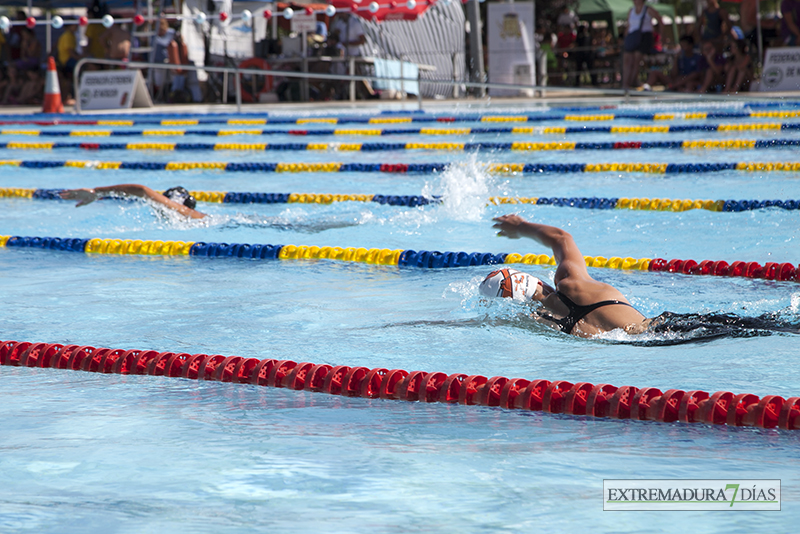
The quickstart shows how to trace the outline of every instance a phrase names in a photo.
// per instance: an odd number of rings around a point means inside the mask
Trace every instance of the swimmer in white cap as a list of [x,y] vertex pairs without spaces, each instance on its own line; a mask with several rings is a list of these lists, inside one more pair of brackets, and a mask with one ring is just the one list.
[[[630,334],[642,333],[651,321],[634,309],[621,292],[610,285],[595,280],[589,275],[583,256],[570,234],[559,228],[529,222],[514,214],[495,218],[498,235],[512,238],[529,237],[551,249],[557,263],[554,288],[529,275],[524,280],[511,268],[510,279],[519,278],[522,284],[535,289],[505,295],[497,282],[498,288],[492,296],[506,296],[540,302],[543,309],[537,312],[536,319],[563,332],[582,337],[589,337],[616,329],[621,329]],[[497,277],[497,271],[489,275],[482,285],[482,294],[489,294],[490,278]]]
[[169,189],[162,194],[146,186],[137,184],[120,184],[89,189],[85,188],[81,189],[64,190],[60,192],[60,198],[67,200],[78,200],[76,207],[87,205],[100,198],[108,196],[125,197],[137,197],[149,200],[192,219],[203,219],[207,214],[195,210],[196,202],[190,193],[183,187],[174,187]]

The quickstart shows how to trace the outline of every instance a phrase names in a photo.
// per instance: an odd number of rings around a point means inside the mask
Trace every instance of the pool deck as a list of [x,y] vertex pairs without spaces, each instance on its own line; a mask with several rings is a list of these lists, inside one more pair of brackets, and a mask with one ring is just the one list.
[[[538,107],[561,106],[585,106],[671,103],[680,104],[705,102],[717,104],[769,99],[800,99],[800,92],[766,93],[747,93],[740,95],[700,95],[659,92],[633,92],[627,97],[620,95],[618,91],[606,93],[593,90],[566,90],[554,88],[543,97],[535,98],[483,98],[465,97],[454,99],[423,99],[422,110],[434,112],[455,112],[482,109],[511,109],[515,108],[534,109]],[[362,112],[366,109],[378,108],[402,112],[419,110],[418,100],[412,98],[404,101],[389,100],[329,101],[325,102],[248,104],[242,106],[242,113],[249,113],[304,114],[318,112],[326,115],[334,113]],[[159,104],[149,108],[137,108],[114,110],[102,110],[82,111],[80,115],[88,115],[117,113],[124,114],[177,113],[183,114],[237,113],[236,104]],[[28,115],[42,112],[39,106],[0,107],[0,115]],[[65,106],[64,115],[76,114],[73,106]]]

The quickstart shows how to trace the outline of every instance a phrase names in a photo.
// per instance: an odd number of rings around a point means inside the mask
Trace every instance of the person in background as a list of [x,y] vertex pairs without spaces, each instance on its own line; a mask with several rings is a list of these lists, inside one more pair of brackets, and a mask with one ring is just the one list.
[[41,44],[36,37],[34,31],[28,28],[23,28],[21,34],[22,39],[20,47],[20,55],[18,60],[13,63],[18,71],[39,70],[41,66]]
[[104,58],[122,61],[129,61],[131,48],[131,34],[121,25],[115,24],[108,29],[99,37],[101,41],[105,46]]
[[719,46],[712,41],[707,41],[702,44],[702,52],[704,60],[702,69],[706,72],[702,83],[697,93],[703,94],[707,93],[709,89],[724,85],[725,81],[725,72],[726,60],[724,56],[720,51]]
[[42,98],[44,90],[44,81],[38,70],[29,69],[21,72],[20,73],[14,65],[8,65],[9,82],[6,86],[2,101],[0,103],[3,105],[37,105],[42,103]]
[[580,77],[583,72],[588,72],[592,87],[597,85],[597,75],[594,71],[594,62],[595,56],[593,48],[593,41],[587,24],[581,24],[578,26],[575,44],[577,49],[573,53],[577,71],[575,83],[576,87],[580,85]]
[[649,78],[647,83],[651,86],[658,85],[664,85],[670,90],[682,92],[694,92],[698,87],[704,77],[703,66],[703,57],[694,51],[694,40],[692,36],[685,35],[680,38],[680,45],[681,51],[675,59],[670,74],[666,75],[661,71],[651,71]]
[[783,19],[781,25],[781,37],[784,45],[792,47],[797,46],[800,41],[800,0],[781,0],[780,9]]
[[366,37],[359,16],[346,12],[342,12],[337,14],[335,19],[331,27],[331,31],[337,31],[342,43],[345,47],[347,57],[358,57],[362,56],[360,47],[366,43]]
[[556,22],[558,26],[567,26],[572,30],[576,29],[579,24],[579,18],[573,10],[568,6],[570,5],[565,5],[562,10],[559,14]]
[[[24,30],[27,29],[24,25],[17,24],[17,25],[12,26],[8,34],[7,43],[8,41],[9,48],[8,61],[16,61],[20,59],[22,40],[22,35]],[[25,12],[19,9],[16,13],[16,22],[23,22],[27,19]]]
[[[163,18],[159,20],[157,32],[153,42],[153,62],[161,64],[164,63],[169,63],[168,50],[170,44],[174,38],[175,30],[170,27],[167,19]],[[154,91],[157,93],[165,83],[167,70],[163,69],[153,69],[153,79],[156,90]]]
[[571,70],[569,61],[572,53],[571,48],[573,48],[576,38],[576,34],[573,28],[569,25],[561,25],[558,29],[556,43],[556,47],[559,75],[561,79],[568,80],[570,75],[566,74]]
[[723,38],[730,30],[730,23],[729,16],[726,10],[720,7],[718,0],[706,0],[706,7],[703,9],[697,29],[699,36],[701,42],[712,41],[722,45]]
[[[330,28],[330,32],[337,31],[339,35],[340,41],[345,48],[345,55],[346,59],[353,57],[357,58],[362,56],[361,51],[361,47],[367,43],[366,36],[359,16],[348,12],[337,13]],[[371,98],[377,95],[368,81],[364,80],[363,82],[357,84],[357,91],[364,98]],[[365,64],[356,63],[356,74],[367,74]]]
[[744,33],[746,39],[750,45],[757,45],[757,35],[758,13],[757,8],[758,4],[758,0],[743,0],[740,5],[740,17],[739,24]]
[[[643,56],[651,54],[653,50],[655,26],[652,19],[661,20],[660,14],[653,8],[646,5],[644,0],[633,0],[633,7],[629,10],[627,31],[624,43],[622,88],[627,89],[638,86],[638,79]],[[639,32],[638,39],[636,33]]]
[[725,87],[727,92],[731,94],[749,90],[750,83],[753,79],[754,69],[752,59],[749,53],[749,46],[742,29],[735,25],[731,32],[733,36],[732,42],[730,46],[731,55],[726,66],[726,82]]
[[[88,42],[86,50],[89,56],[99,59],[106,58],[106,44],[102,37],[106,30],[100,23],[94,22],[87,26],[84,35]],[[107,9],[98,0],[94,0],[91,5],[87,8],[87,17],[92,20],[96,20],[101,19],[107,13]],[[100,69],[100,66],[95,67]]]
[[70,105],[74,104],[73,79],[73,73],[76,65],[81,56],[78,52],[76,34],[78,26],[73,24],[64,25],[64,29],[57,42],[56,48],[57,50],[56,58],[59,66],[60,80],[60,84],[65,104]]
[[[172,70],[172,78],[171,95],[175,95],[188,89],[192,101],[196,103],[203,101],[196,70],[176,68]],[[168,55],[169,63],[176,66],[187,65],[193,65],[189,59],[187,47],[181,36],[180,32],[175,32],[174,37],[168,48]]]
[[[344,62],[346,51],[340,40],[338,31],[334,30],[329,33],[323,53],[324,56],[331,57],[333,60],[330,65],[329,73],[335,75],[342,75],[346,74],[347,68]],[[341,99],[345,98],[345,88],[347,84],[340,80],[329,80],[324,83],[323,89],[321,90],[323,99],[330,98],[337,99]]]

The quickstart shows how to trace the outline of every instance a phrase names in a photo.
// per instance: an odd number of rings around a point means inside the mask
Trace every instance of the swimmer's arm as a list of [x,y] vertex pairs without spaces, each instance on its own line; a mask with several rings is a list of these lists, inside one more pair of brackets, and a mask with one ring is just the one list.
[[555,277],[555,283],[570,276],[591,278],[588,273],[583,255],[577,246],[571,234],[559,228],[551,226],[529,222],[517,215],[513,214],[494,218],[497,223],[493,226],[499,229],[498,235],[516,239],[520,237],[528,237],[551,249],[558,266]]
[[196,219],[204,218],[205,214],[173,201],[160,193],[146,186],[138,184],[117,184],[119,185],[105,186],[89,189],[78,189],[61,191],[60,195],[62,199],[71,200],[78,200],[76,207],[86,205],[94,201],[103,196],[110,195],[133,196],[148,199],[178,212],[185,216]]

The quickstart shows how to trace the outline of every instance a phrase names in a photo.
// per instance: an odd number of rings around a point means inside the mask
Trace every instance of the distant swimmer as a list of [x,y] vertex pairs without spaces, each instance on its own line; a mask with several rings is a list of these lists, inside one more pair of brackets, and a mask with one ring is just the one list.
[[140,198],[151,203],[162,212],[181,214],[188,219],[203,219],[206,225],[235,227],[244,226],[255,228],[270,228],[285,231],[292,231],[308,233],[315,233],[327,230],[361,225],[360,219],[347,216],[317,216],[307,219],[302,216],[294,216],[291,221],[285,217],[267,217],[255,214],[209,215],[195,209],[197,200],[183,187],[173,187],[161,193],[141,184],[119,184],[86,189],[88,188],[64,190],[59,193],[61,198],[67,200],[78,200],[76,207],[84,206],[102,198]]
[[196,200],[185,188],[178,186],[169,189],[162,194],[146,186],[138,184],[120,184],[87,189],[88,188],[65,190],[60,192],[60,198],[67,200],[77,200],[76,208],[83,206],[105,197],[137,197],[146,199],[180,214],[193,219],[203,219],[207,214],[195,210]]
[[630,334],[640,333],[646,330],[649,320],[629,303],[622,293],[610,285],[593,279],[588,272],[584,258],[570,234],[560,228],[529,222],[517,215],[506,215],[494,219],[499,230],[498,235],[514,239],[528,237],[551,249],[557,263],[554,288],[531,275],[510,269],[499,270],[489,275],[480,286],[481,293],[488,296],[516,296],[521,299],[540,302],[542,307],[535,316],[536,320],[569,334],[584,337],[589,337],[620,328]]
[[557,263],[554,288],[529,274],[512,269],[501,269],[489,274],[479,287],[481,294],[492,297],[509,297],[524,301],[540,302],[542,307],[534,312],[534,318],[540,322],[565,333],[587,338],[618,329],[630,335],[655,334],[657,338],[642,340],[643,344],[654,345],[704,341],[721,337],[747,337],[777,334],[800,334],[800,325],[782,317],[780,312],[767,313],[757,317],[743,317],[732,314],[680,314],[665,312],[650,320],[635,309],[621,293],[611,285],[594,280],[588,273],[583,255],[568,232],[555,227],[528,222],[517,215],[507,215],[495,218],[498,235],[512,238],[529,237],[550,248]]

